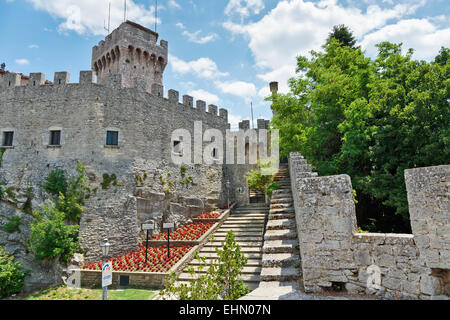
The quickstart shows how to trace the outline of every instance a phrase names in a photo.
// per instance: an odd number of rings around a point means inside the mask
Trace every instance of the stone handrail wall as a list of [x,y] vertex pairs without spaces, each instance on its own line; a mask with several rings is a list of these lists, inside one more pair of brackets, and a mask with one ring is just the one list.
[[413,234],[395,234],[357,233],[357,226],[352,184],[349,175],[320,177],[312,175],[305,159],[297,153],[291,153],[289,162],[304,281],[305,292],[320,292],[337,285],[344,286],[348,292],[376,294],[386,298],[406,298],[418,299],[445,298],[449,291],[449,283],[448,254],[450,246],[449,237],[449,200],[450,166],[441,166],[406,170],[405,175],[413,230]]

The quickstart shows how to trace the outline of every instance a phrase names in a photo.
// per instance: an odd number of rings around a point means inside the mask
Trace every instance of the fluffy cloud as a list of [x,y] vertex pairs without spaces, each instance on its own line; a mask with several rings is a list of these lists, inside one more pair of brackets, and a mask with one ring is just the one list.
[[223,93],[229,94],[243,98],[248,104],[251,100],[251,98],[257,95],[257,90],[254,84],[252,83],[240,81],[227,81],[229,82],[216,81],[215,84]]
[[20,65],[26,65],[30,64],[29,60],[25,59],[16,59],[15,62]]
[[184,23],[178,22],[176,25],[179,29],[184,30],[182,33],[189,41],[195,43],[199,44],[203,44],[214,41],[220,37],[215,33],[212,33],[206,36],[200,37],[201,30],[199,30],[195,32],[189,32],[183,24]]
[[[89,33],[95,35],[105,35],[104,22],[108,20],[108,1],[76,0],[26,0],[33,4],[36,9],[47,11],[51,16],[64,20],[59,26],[59,32],[74,31],[80,34]],[[127,0],[127,19],[132,20],[140,24],[148,26],[153,26],[155,22],[154,11],[154,7],[147,8],[143,5],[137,4],[132,0]],[[123,22],[124,14],[124,4],[123,0],[111,0],[111,27],[116,28],[119,24]]]
[[365,36],[360,44],[372,56],[376,55],[377,51],[375,45],[387,39],[391,42],[398,43],[402,42],[404,51],[412,47],[415,51],[414,58],[429,60],[435,57],[442,46],[450,47],[450,28],[440,29],[440,30],[427,19],[410,19],[399,21],[398,23],[386,26]]
[[181,9],[181,6],[174,0],[169,0],[168,5],[171,8],[177,9]]
[[185,75],[186,74],[194,74],[201,78],[208,79],[212,79],[224,76],[228,76],[229,73],[220,72],[215,62],[208,58],[199,58],[199,59],[187,62],[172,55],[169,55],[169,63],[173,72],[179,74]]
[[[249,47],[255,59],[255,65],[259,71],[257,76],[266,82],[273,81],[280,81],[280,91],[285,92],[287,88],[287,80],[295,75],[296,59],[297,55],[308,55],[310,50],[319,50],[334,25],[345,24],[353,31],[356,38],[364,40],[366,36],[374,40],[378,34],[371,34],[378,29],[382,30],[391,21],[400,19],[415,12],[418,8],[424,4],[423,0],[416,1],[410,0],[406,3],[398,3],[382,9],[376,4],[369,5],[365,11],[354,7],[344,7],[335,0],[324,0],[317,2],[301,0],[279,1],[275,8],[258,21],[246,24],[237,24],[230,21],[224,23],[223,27],[228,30],[234,35],[241,35],[247,38],[249,42]],[[363,42],[363,47],[372,45],[372,41]],[[260,96],[265,92],[264,88],[260,90]],[[391,40],[388,36],[385,40]]]
[[258,14],[260,11],[264,9],[264,5],[263,0],[230,0],[225,9],[225,14],[230,15],[234,14],[234,13],[238,14],[242,17],[247,17],[251,15],[249,14]]
[[218,96],[202,89],[198,89],[200,90],[194,90],[189,92],[188,95],[192,96],[196,100],[202,100],[206,102],[208,106],[208,104],[219,104],[220,100]]

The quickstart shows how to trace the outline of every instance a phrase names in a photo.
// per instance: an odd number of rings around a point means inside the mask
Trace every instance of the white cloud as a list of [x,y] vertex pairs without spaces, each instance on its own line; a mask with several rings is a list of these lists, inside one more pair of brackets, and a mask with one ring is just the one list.
[[251,98],[257,95],[257,91],[255,85],[252,83],[241,81],[230,81],[226,82],[220,81],[216,81],[215,84],[222,92],[243,98],[248,104],[252,100]]
[[[60,32],[73,31],[82,34],[105,35],[104,22],[108,20],[108,1],[74,0],[26,0],[34,5],[35,9],[46,11],[53,17],[65,20],[59,25],[58,29]],[[147,8],[143,5],[137,4],[132,0],[127,0],[127,19],[149,27],[153,26],[155,22],[154,11],[153,6]],[[111,0],[111,25],[112,29],[116,28],[123,22],[124,12],[124,4],[123,0]]]
[[39,48],[39,46],[35,44],[31,44],[27,47],[31,49],[35,49]]
[[184,75],[185,74],[194,74],[201,78],[212,79],[229,75],[229,73],[220,72],[215,62],[208,58],[199,58],[199,59],[187,62],[180,59],[175,56],[169,54],[169,63],[173,72]]
[[174,0],[169,0],[168,6],[175,9],[181,9],[181,6]]
[[399,21],[398,23],[386,26],[365,36],[362,42],[360,43],[362,47],[366,49],[368,54],[375,56],[377,52],[376,44],[388,40],[394,43],[403,43],[402,49],[405,51],[412,47],[415,51],[414,58],[429,60],[435,57],[442,46],[450,47],[450,28],[438,30],[428,19],[411,19]]
[[189,92],[188,95],[192,96],[195,100],[202,100],[206,102],[208,106],[208,104],[219,104],[220,100],[218,96],[202,89],[198,89],[200,90],[194,90]]
[[258,14],[264,9],[264,5],[263,0],[230,0],[225,9],[225,14],[227,15],[231,15],[235,13],[240,15],[242,17],[247,17],[251,15],[249,14]]
[[192,33],[186,30],[182,32],[182,35],[186,36],[189,41],[195,43],[199,44],[203,44],[214,41],[220,37],[215,33],[212,33],[208,35],[201,37],[199,37],[199,35],[201,31],[200,30]]
[[239,127],[239,122],[243,121],[244,120],[249,120],[249,118],[243,119],[242,116],[238,115],[230,114],[229,112],[228,117],[228,121],[230,124],[231,130],[237,130]]
[[177,27],[181,29],[185,29],[185,25],[184,27],[183,23],[179,22],[176,24]]
[[15,62],[20,65],[26,65],[30,64],[29,60],[27,59],[16,59]]
[[[317,2],[301,0],[279,1],[276,7],[258,21],[246,24],[237,24],[230,21],[224,23],[223,27],[228,30],[234,35],[241,35],[248,39],[250,48],[255,60],[255,66],[259,70],[257,76],[267,82],[278,81],[281,92],[285,92],[287,88],[287,81],[290,77],[295,76],[296,58],[299,54],[308,56],[311,50],[320,50],[333,26],[341,24],[345,24],[353,31],[356,38],[361,39],[375,30],[385,27],[390,21],[400,19],[407,15],[414,13],[417,9],[425,3],[423,0],[414,0],[407,3],[402,3],[382,9],[377,5],[369,5],[365,11],[352,7],[345,7],[339,4],[337,0],[324,0]],[[259,91],[260,95],[265,91]]]

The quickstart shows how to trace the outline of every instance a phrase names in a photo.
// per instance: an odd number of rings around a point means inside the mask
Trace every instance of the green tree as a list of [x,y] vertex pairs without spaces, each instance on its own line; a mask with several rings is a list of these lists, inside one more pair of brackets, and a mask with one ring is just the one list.
[[327,43],[329,43],[331,38],[338,40],[341,45],[349,47],[354,48],[356,43],[356,40],[353,35],[349,28],[342,24],[334,26],[327,39]]
[[68,187],[68,184],[66,176],[67,175],[65,170],[61,170],[57,169],[58,170],[52,170],[49,174],[45,179],[45,181],[42,185],[41,187],[46,191],[51,194],[55,196],[59,196],[61,194],[66,195]]
[[78,242],[78,235],[79,225],[69,225],[65,224],[66,214],[58,210],[50,202],[50,205],[43,205],[41,210],[36,210],[34,213],[35,217],[31,226],[30,251],[34,253],[36,262],[50,258],[56,259],[63,262],[68,262],[75,252],[79,249]]
[[255,190],[261,191],[265,191],[266,187],[272,182],[274,176],[265,174],[261,171],[265,168],[270,168],[272,163],[268,162],[266,163],[258,162],[258,168],[253,169],[251,170],[246,174],[243,176],[247,179],[249,188]]
[[14,260],[14,256],[10,255],[0,247],[0,299],[4,298],[16,293],[20,292],[24,284],[24,277],[30,272],[21,270],[21,263]]
[[321,175],[346,173],[350,175],[358,196],[357,213],[369,212],[369,218],[375,217],[377,221],[371,227],[387,232],[409,232],[409,222],[404,173],[407,168],[445,164],[450,160],[450,152],[449,63],[449,49],[443,47],[433,62],[417,61],[412,59],[413,49],[402,55],[401,45],[384,42],[378,45],[379,52],[375,60],[366,57],[360,48],[344,45],[335,32],[330,35],[321,52],[311,52],[311,58],[298,57],[298,77],[289,80],[290,94],[274,94],[267,99],[273,102],[272,108],[275,112],[272,122],[273,127],[280,130],[280,154],[286,156],[292,151],[300,151]]
[[[232,229],[227,233],[224,244],[222,242],[222,249],[216,249],[218,258],[212,259],[206,272],[194,279],[195,270],[191,267],[187,267],[187,271],[194,278],[188,283],[179,283],[177,275],[172,271],[166,279],[165,289],[161,291],[161,295],[165,298],[170,297],[180,300],[216,300],[220,299],[227,300],[236,300],[249,292],[248,288],[240,278],[243,269],[248,260],[241,251],[240,247],[236,242]],[[200,257],[196,251],[194,258],[200,261],[199,271],[207,268],[206,257]]]

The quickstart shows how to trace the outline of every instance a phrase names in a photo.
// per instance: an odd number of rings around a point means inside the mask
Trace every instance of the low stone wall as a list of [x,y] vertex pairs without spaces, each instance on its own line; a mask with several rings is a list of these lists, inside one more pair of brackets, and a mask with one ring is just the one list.
[[357,233],[356,215],[351,181],[349,176],[345,175],[322,177],[312,177],[307,172],[304,159],[300,155],[293,153],[290,160],[290,169],[300,248],[305,292],[319,292],[337,285],[350,292],[376,294],[386,298],[420,299],[445,298],[449,291],[448,251],[450,247],[449,230],[450,213],[448,209],[449,199],[448,191],[450,166],[410,169],[405,173],[412,224],[414,234],[387,234]]
[[[129,286],[135,286],[153,288],[162,288],[164,285],[165,277],[168,276],[168,273],[159,273],[155,272],[151,273],[129,272],[113,272],[112,277],[113,277],[112,284],[109,288],[113,288],[115,289],[120,287],[120,276],[129,276]],[[101,271],[84,270],[80,270],[81,280],[81,287],[96,287],[101,286],[102,279],[101,275]]]

